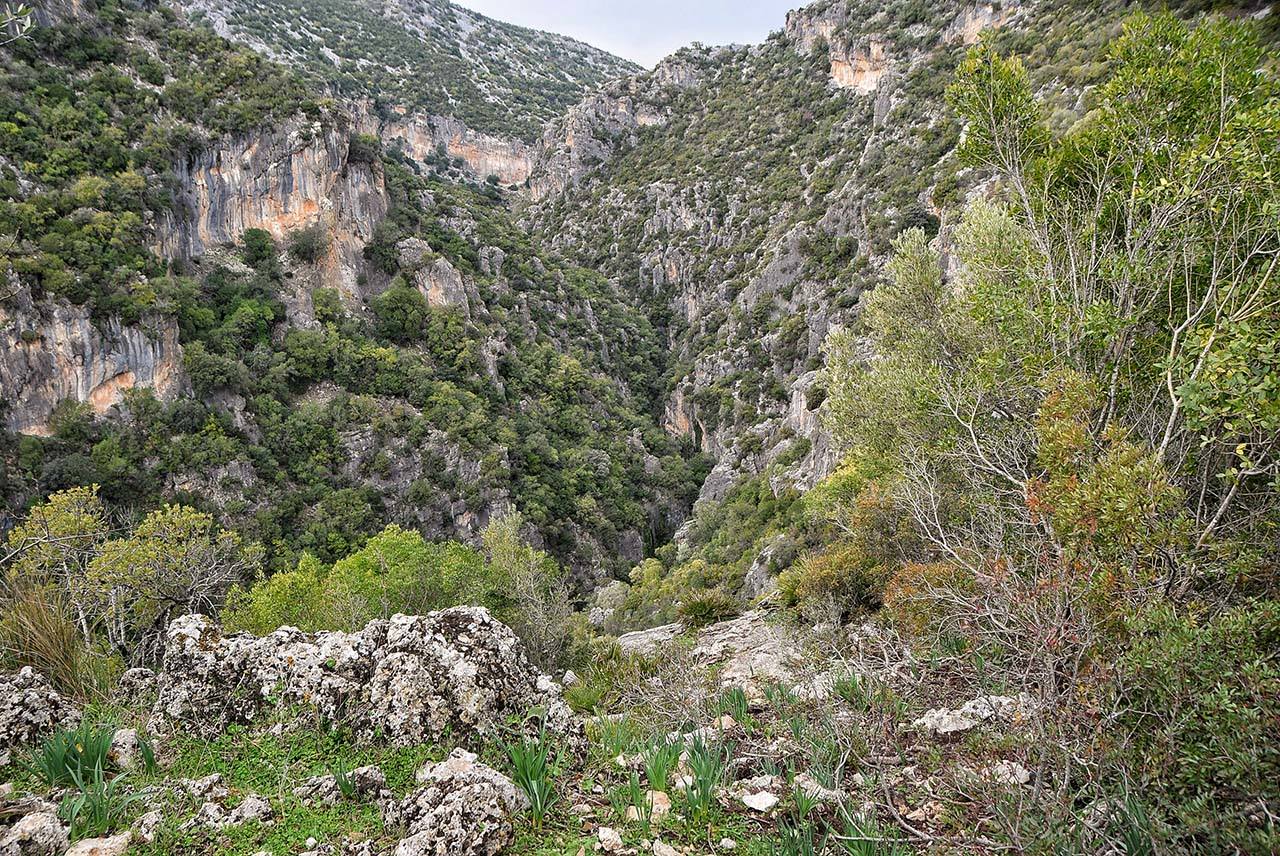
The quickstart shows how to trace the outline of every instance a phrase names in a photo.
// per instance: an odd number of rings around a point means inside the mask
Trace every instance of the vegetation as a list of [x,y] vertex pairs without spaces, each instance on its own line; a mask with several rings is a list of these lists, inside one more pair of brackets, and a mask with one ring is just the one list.
[[[886,606],[922,647],[960,646],[980,654],[985,673],[1026,675],[1023,684],[1058,707],[1039,774],[1070,785],[1071,798],[1024,808],[1011,835],[1034,825],[1063,830],[1078,822],[1073,805],[1113,794],[1114,782],[1132,782],[1154,834],[1176,849],[1266,850],[1275,832],[1248,820],[1250,800],[1273,801],[1274,757],[1243,750],[1277,714],[1275,654],[1228,638],[1270,638],[1276,609],[1277,439],[1270,340],[1278,292],[1269,267],[1280,246],[1274,215],[1275,88],[1250,29],[1215,19],[1192,29],[1171,16],[1138,15],[1112,47],[1114,67],[1085,121],[1058,139],[1049,132],[1023,66],[983,45],[966,58],[948,95],[968,127],[963,155],[1001,179],[1002,199],[970,204],[954,238],[962,272],[955,282],[943,281],[936,251],[918,229],[898,237],[888,283],[869,297],[863,319],[880,358],[865,367],[847,333],[831,341],[830,424],[850,455],[844,490],[831,490],[826,510],[848,528],[865,560],[890,569]],[[1127,735],[1106,742],[1051,684],[1094,701]],[[1090,774],[1082,777],[1070,756],[1088,746]],[[885,514],[902,535],[885,539],[875,529]],[[1194,676],[1212,662],[1214,690]],[[1186,704],[1197,710],[1195,730],[1185,729]],[[867,516],[868,496],[884,511]]]

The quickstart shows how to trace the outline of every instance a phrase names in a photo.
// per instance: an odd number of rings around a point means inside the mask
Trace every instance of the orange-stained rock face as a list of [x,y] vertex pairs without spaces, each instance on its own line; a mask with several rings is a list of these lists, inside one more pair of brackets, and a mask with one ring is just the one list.
[[851,89],[863,95],[873,92],[889,69],[890,64],[885,52],[883,43],[872,39],[866,47],[856,48],[846,57],[832,57],[830,73],[832,81],[837,87]]
[[280,241],[296,230],[318,225],[329,232],[330,250],[320,263],[321,284],[338,290],[348,301],[358,298],[356,282],[364,265],[362,251],[388,207],[380,166],[346,162],[352,128],[341,120],[324,124],[296,119],[272,130],[223,139],[189,161],[177,165],[176,172],[180,188],[175,207],[158,224],[157,252],[163,256],[183,258],[200,257],[213,247],[240,242],[245,229],[264,228]]
[[87,403],[99,416],[122,402],[125,392],[136,387],[149,387],[160,400],[173,400],[185,386],[177,326],[173,321],[157,322],[153,329],[123,325],[115,320],[93,322],[84,308],[62,303],[45,308],[39,313],[19,312],[0,331],[0,388],[8,405],[5,421],[8,430],[37,435],[48,435],[50,417],[58,404],[67,399]]
[[422,162],[442,145],[448,157],[462,159],[474,174],[482,179],[494,174],[502,185],[516,185],[524,183],[529,176],[531,167],[531,154],[527,145],[519,140],[499,138],[471,130],[458,120],[448,117],[409,114],[390,120],[381,120],[371,116],[364,117],[360,122],[362,131],[377,136],[388,144],[399,143],[410,156]]

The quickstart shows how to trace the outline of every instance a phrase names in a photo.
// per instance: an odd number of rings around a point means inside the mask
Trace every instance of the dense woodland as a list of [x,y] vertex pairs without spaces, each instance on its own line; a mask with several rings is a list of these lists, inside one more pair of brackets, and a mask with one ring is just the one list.
[[[593,721],[587,760],[562,758],[521,784],[532,800],[517,852],[575,852],[592,844],[569,805],[587,798],[636,845],[654,832],[642,808],[676,768],[665,732],[728,715],[740,742],[691,748],[668,839],[695,853],[727,835],[749,853],[1270,853],[1280,842],[1280,333],[1280,92],[1269,17],[1253,21],[1231,9],[1091,10],[1096,27],[1072,41],[1066,3],[967,47],[949,44],[906,72],[891,111],[827,84],[828,46],[804,55],[779,34],[757,47],[684,55],[705,83],[655,96],[670,117],[576,187],[536,209],[442,157],[422,164],[370,137],[352,137],[349,157],[381,175],[391,205],[363,254],[382,285],[361,310],[326,288],[311,293],[316,325],[290,324],[286,296],[327,252],[321,232],[302,228],[281,242],[259,228],[197,262],[159,258],[149,236],[174,196],[174,163],[214,139],[304,115],[324,126],[378,78],[317,80],[313,56],[297,67],[270,61],[165,8],[110,1],[86,19],[39,26],[0,50],[0,263],[8,309],[61,300],[126,323],[176,322],[191,393],[166,404],[140,388],[107,418],[72,400],[58,406],[50,435],[0,438],[0,493],[5,499],[0,646],[5,667],[33,666],[106,723],[127,717],[112,689],[127,668],[158,665],[168,621],[191,612],[214,614],[229,631],[357,630],[375,619],[472,603],[510,624],[547,673],[578,672],[565,697]],[[689,633],[764,605],[839,676],[822,703],[773,687],[763,705],[697,683],[680,650],[663,659],[624,653],[618,634],[676,621]],[[717,281],[713,306],[691,327],[670,308],[678,289],[641,286],[638,265],[655,239],[657,177],[669,174],[678,198],[705,209],[727,238],[697,252],[690,282]],[[337,731],[293,743],[235,731],[211,748],[178,742],[173,762],[253,785],[278,754],[309,770],[375,751]],[[377,814],[342,802],[275,831],[228,832],[212,850],[177,825],[141,853],[258,852],[299,852],[311,829],[377,838]],[[821,371],[812,399],[839,464],[809,492],[782,477],[813,448],[809,437],[787,436],[765,464],[762,426],[800,372]],[[908,735],[924,710],[993,693],[1035,700],[1032,730],[921,745]],[[686,384],[708,430],[730,426],[738,469],[724,495],[695,503],[713,457],[662,428],[664,402]],[[429,305],[398,247],[417,238],[477,288],[472,313]],[[788,292],[741,311],[738,299],[774,258],[764,248],[794,234],[811,291],[797,311]],[[735,765],[789,782],[783,805],[761,820],[708,797]],[[942,29],[924,4],[884,4],[895,50],[916,50]],[[75,838],[127,827],[142,808],[108,791],[99,766],[96,820],[70,820]],[[971,781],[972,765],[1014,755],[1035,772],[1030,786],[1009,792]],[[862,240],[825,229],[841,187],[861,186]],[[487,516],[469,543],[442,536],[442,507]],[[930,775],[928,792],[894,798],[887,770],[907,765]],[[806,352],[806,312],[841,318],[816,355]],[[865,625],[900,667],[888,670],[851,641]],[[694,390],[695,367],[726,353],[733,370]],[[824,808],[795,783],[801,772],[842,798]],[[568,95],[551,90],[520,116],[541,118]],[[755,568],[777,584],[759,599],[743,583]],[[899,808],[926,799],[948,807],[922,820]],[[377,760],[408,769],[420,756],[386,750]],[[522,775],[518,749],[489,752]],[[110,779],[143,787],[157,769]],[[631,532],[640,540],[638,559],[618,549]],[[42,787],[35,769],[16,775],[23,787]],[[694,252],[693,232],[664,245]]]

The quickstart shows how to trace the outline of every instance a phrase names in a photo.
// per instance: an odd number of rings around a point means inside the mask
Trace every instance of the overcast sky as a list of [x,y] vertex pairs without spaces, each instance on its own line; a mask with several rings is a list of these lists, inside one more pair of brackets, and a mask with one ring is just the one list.
[[806,0],[608,0],[456,0],[458,4],[497,19],[534,28],[565,34],[649,67],[679,48],[695,41],[710,45],[761,42],[773,31],[782,29],[787,10],[804,4]]

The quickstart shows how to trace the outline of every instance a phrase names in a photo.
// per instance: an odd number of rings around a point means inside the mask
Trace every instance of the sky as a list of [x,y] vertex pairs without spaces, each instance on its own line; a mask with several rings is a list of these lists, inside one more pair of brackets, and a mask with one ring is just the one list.
[[762,42],[771,31],[783,29],[786,11],[805,4],[806,0],[617,0],[613,3],[602,0],[455,0],[459,5],[504,21],[570,36],[648,67],[679,48],[696,41],[709,45]]

